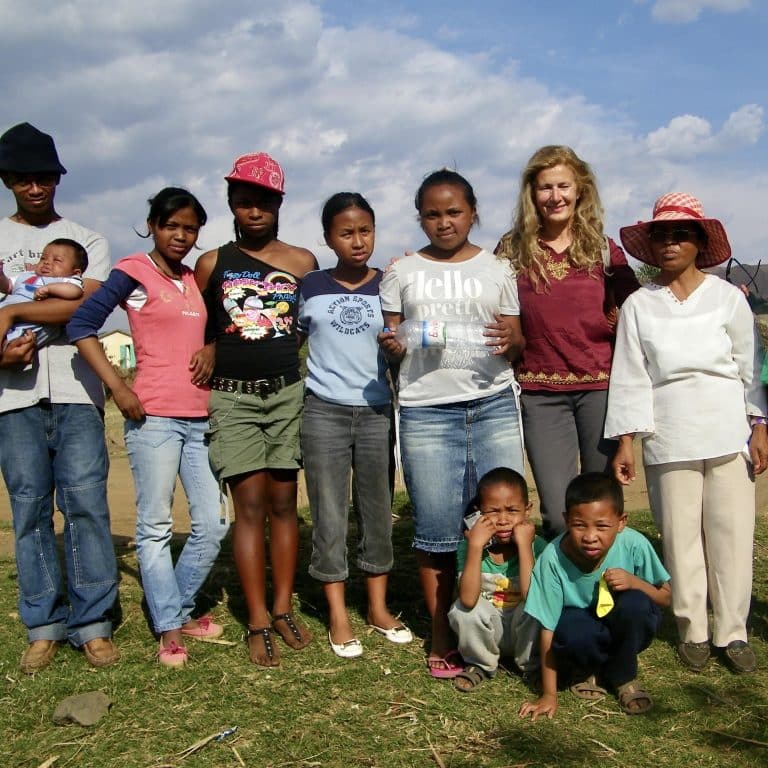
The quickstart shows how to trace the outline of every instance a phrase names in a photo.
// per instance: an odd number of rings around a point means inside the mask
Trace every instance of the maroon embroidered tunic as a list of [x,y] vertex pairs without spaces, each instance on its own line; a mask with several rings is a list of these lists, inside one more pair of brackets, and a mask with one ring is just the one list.
[[[527,344],[516,368],[516,377],[524,391],[607,390],[612,358],[614,331],[605,316],[605,277],[601,263],[594,267],[591,276],[586,269],[576,269],[567,262],[567,250],[559,254],[550,249],[546,265],[549,286],[538,294],[526,273],[517,272],[522,329]],[[609,239],[611,268],[610,282],[615,302],[618,306],[640,286],[620,247]]]

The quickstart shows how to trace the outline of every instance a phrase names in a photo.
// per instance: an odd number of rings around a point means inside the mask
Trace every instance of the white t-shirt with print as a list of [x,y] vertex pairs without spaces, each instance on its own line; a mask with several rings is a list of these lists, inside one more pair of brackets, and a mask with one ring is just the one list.
[[[435,261],[417,253],[403,258],[394,263],[384,277],[380,287],[382,311],[402,314],[405,319],[490,323],[495,322],[494,314],[515,315],[520,314],[515,273],[508,260],[498,258],[484,249],[468,260],[456,263]],[[441,362],[442,355],[432,350],[409,350],[401,364],[399,378],[399,401],[402,406],[423,406],[454,402],[463,402],[496,394],[514,382],[514,372],[504,356],[488,354],[472,358],[472,367],[445,367]]]
[[[66,403],[93,404],[100,408],[104,407],[104,392],[101,381],[63,335],[48,346],[37,350],[36,360],[29,370],[0,368],[0,413],[31,406],[42,400],[48,400],[53,403]],[[45,245],[57,238],[70,238],[84,245],[90,264],[83,277],[101,281],[105,280],[110,270],[110,259],[108,243],[104,237],[64,218],[44,226],[34,226],[18,223],[6,217],[0,220],[0,258],[4,263],[5,274],[11,278],[25,271],[39,260]]]

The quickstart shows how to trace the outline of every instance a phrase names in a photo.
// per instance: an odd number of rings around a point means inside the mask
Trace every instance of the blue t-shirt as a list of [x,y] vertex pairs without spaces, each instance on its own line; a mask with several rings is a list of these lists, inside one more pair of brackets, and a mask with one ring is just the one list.
[[545,629],[555,631],[563,608],[570,607],[586,609],[596,604],[599,581],[606,569],[620,568],[657,587],[670,580],[669,574],[662,564],[649,541],[640,533],[630,528],[626,528],[617,534],[615,541],[604,557],[603,561],[594,571],[585,573],[561,550],[561,542],[565,533],[553,540],[535,562],[531,583],[525,605],[525,612],[537,619]]
[[380,406],[391,402],[391,393],[386,377],[386,362],[377,342],[377,335],[383,328],[381,308],[378,292],[383,273],[377,270],[373,278],[355,290],[350,290],[336,281],[329,270],[318,270],[307,273],[301,282],[298,321],[299,332],[308,337],[309,349],[306,383],[307,389],[321,399],[342,405],[357,406]]

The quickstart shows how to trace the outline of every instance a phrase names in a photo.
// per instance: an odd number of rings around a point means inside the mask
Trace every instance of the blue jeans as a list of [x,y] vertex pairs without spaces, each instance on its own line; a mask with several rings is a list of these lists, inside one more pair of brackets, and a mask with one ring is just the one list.
[[[70,642],[78,646],[98,637],[109,637],[111,633],[111,614],[117,595],[117,569],[110,529],[106,490],[108,463],[101,412],[91,404],[41,404],[0,414],[0,467],[9,493],[13,519],[19,587],[19,612],[30,642],[44,639]],[[65,593],[53,526],[54,490],[57,504],[65,520],[63,536],[67,586]]]
[[510,387],[497,394],[470,401],[432,406],[402,407],[400,413],[400,444],[405,481],[413,508],[414,520],[414,547],[423,551],[437,553],[455,551],[463,535],[463,517],[476,492],[477,481],[488,471],[501,466],[512,468],[523,474],[524,464],[519,414],[515,391]]
[[353,478],[354,501],[360,525],[357,566],[368,574],[388,573],[393,563],[391,506],[393,457],[391,427],[391,406],[348,406],[327,402],[308,392],[305,402],[301,432],[301,440],[307,489],[313,521],[312,555],[308,573],[322,582],[344,581],[348,576],[346,541],[349,503],[350,471]]
[[[223,514],[221,494],[209,462],[207,441],[204,436],[209,422],[204,418],[178,418],[147,416],[141,422],[125,421],[125,441],[135,486],[137,514],[136,546],[143,587],[155,631],[160,633],[179,628],[191,618],[197,593],[205,581],[220,550],[221,541],[228,531],[229,523]],[[191,531],[174,569],[170,547],[172,532],[172,503],[177,476],[180,478],[188,500],[191,523]]]

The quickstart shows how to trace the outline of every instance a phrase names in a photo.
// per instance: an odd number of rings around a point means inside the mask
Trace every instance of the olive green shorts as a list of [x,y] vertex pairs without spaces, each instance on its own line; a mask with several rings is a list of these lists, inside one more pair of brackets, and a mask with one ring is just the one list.
[[301,469],[300,426],[303,406],[304,384],[299,381],[265,397],[259,395],[212,390],[209,403],[210,427],[208,433],[210,462],[219,480],[264,469]]

